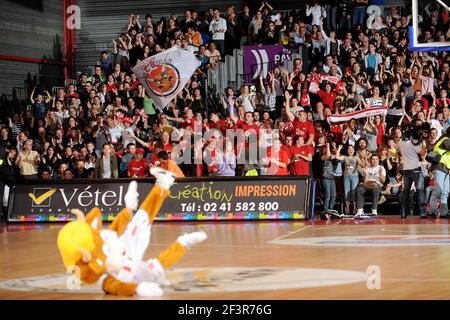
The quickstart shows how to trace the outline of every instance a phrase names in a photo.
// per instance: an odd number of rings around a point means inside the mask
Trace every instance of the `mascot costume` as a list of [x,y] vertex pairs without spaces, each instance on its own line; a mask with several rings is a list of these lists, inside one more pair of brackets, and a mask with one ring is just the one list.
[[165,270],[175,263],[194,245],[206,239],[206,234],[202,231],[181,235],[175,242],[153,259],[143,260],[143,256],[150,242],[151,226],[169,191],[176,178],[171,172],[155,167],[149,171],[156,177],[156,183],[138,209],[137,181],[132,181],[125,196],[125,202],[126,208],[121,210],[108,229],[101,229],[102,217],[99,207],[93,209],[85,216],[79,209],[73,209],[72,213],[76,215],[77,219],[66,224],[60,231],[58,235],[57,244],[66,268],[78,268],[81,282],[88,284],[99,284],[105,293],[117,295],[150,297],[161,296],[163,292],[160,286],[166,286],[170,284],[165,278]]

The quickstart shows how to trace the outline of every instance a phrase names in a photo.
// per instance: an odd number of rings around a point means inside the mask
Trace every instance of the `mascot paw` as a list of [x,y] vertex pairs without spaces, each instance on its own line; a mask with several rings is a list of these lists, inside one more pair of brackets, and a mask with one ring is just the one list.
[[143,282],[145,283],[140,283],[137,287],[136,292],[138,296],[145,297],[156,297],[161,296],[163,295],[163,291],[159,286],[158,284],[149,282]]
[[206,233],[202,231],[197,231],[199,232],[195,232],[183,235],[178,237],[177,241],[183,246],[189,249],[193,246],[207,239],[207,237]]
[[163,169],[159,167],[153,167],[150,169],[150,173],[156,178],[157,182],[161,187],[162,188],[166,190],[169,190],[172,185],[174,184],[176,176],[171,172]]
[[154,282],[162,286],[169,286],[171,285],[170,281],[166,279],[165,271],[158,259],[150,259],[145,263],[146,269],[146,280],[149,281]]
[[137,211],[139,203],[138,198],[139,195],[137,191],[138,186],[136,181],[131,181],[129,185],[128,190],[124,198],[126,208],[127,208],[133,211]]

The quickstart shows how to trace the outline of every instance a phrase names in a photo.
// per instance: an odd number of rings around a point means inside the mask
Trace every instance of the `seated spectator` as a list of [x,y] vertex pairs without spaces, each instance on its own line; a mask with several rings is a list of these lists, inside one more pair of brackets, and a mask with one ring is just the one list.
[[43,180],[50,180],[52,179],[52,175],[49,169],[43,169],[40,173],[40,178]]
[[64,172],[64,174],[62,179],[65,180],[72,180],[74,176],[73,175],[72,171],[70,169],[66,169]]
[[378,202],[382,187],[386,179],[386,172],[384,168],[379,165],[379,159],[378,155],[372,155],[370,159],[370,166],[364,167],[364,179],[362,183],[358,185],[356,189],[356,193],[357,211],[356,215],[364,215],[364,205],[365,201],[364,196],[366,192],[371,191],[372,193],[372,215],[377,215]]
[[87,178],[86,176],[85,161],[81,159],[78,159],[75,163],[75,167],[73,173],[73,177],[76,179],[80,179]]

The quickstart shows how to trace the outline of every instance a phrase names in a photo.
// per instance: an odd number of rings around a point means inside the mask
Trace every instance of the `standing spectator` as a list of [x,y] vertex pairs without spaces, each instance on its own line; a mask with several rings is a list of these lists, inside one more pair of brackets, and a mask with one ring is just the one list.
[[98,61],[98,63],[101,67],[104,74],[109,74],[112,70],[113,61],[113,57],[106,51],[102,51],[101,53],[101,57]]
[[177,178],[183,178],[184,176],[183,172],[182,171],[176,163],[176,162],[169,158],[169,154],[165,151],[161,151],[158,153],[158,157],[160,161],[159,166],[161,168],[171,172],[174,173]]
[[221,52],[215,48],[217,48],[217,47],[215,42],[211,42],[208,47],[209,48],[205,51],[205,55],[209,58],[209,63],[211,64],[211,68],[213,68],[214,69],[220,61],[221,59]]
[[363,25],[364,23],[366,13],[366,9],[368,2],[368,0],[354,0],[353,15],[352,21],[354,26],[358,24]]
[[217,155],[218,160],[217,169],[217,176],[235,176],[236,174],[236,156],[234,152],[234,148],[233,145],[229,139],[225,139],[225,142],[224,151],[219,153],[218,157]]
[[262,12],[259,10],[258,10],[255,15],[253,19],[250,23],[248,29],[249,36],[252,43],[256,43],[258,39],[258,36],[259,32],[263,25]]
[[85,161],[81,159],[77,159],[75,163],[75,169],[74,167],[73,177],[76,179],[80,179],[87,178],[86,173],[85,165]]
[[289,121],[292,121],[293,129],[294,129],[293,136],[302,136],[305,141],[305,145],[312,145],[314,141],[315,135],[315,130],[313,124],[307,120],[307,115],[306,111],[302,108],[300,109],[297,117],[292,113],[290,107],[289,102],[293,96],[287,91],[285,93],[286,102],[285,105],[286,114]]
[[128,143],[126,147],[127,151],[125,155],[123,155],[119,167],[121,174],[124,173],[126,173],[128,170],[128,166],[130,162],[135,156],[137,150],[136,148],[136,144],[132,143]]
[[306,7],[306,16],[308,16],[312,15],[312,20],[311,25],[321,26],[321,18],[326,18],[326,13],[325,8],[322,8],[317,0],[314,0],[312,8],[307,2]]
[[412,139],[408,140],[402,140],[399,146],[403,164],[403,188],[401,198],[401,218],[405,219],[410,212],[410,195],[413,182],[415,187],[419,205],[419,214],[421,218],[426,218],[425,209],[426,204],[425,200],[423,175],[421,175],[421,170],[419,154],[426,146],[421,143],[418,136],[418,131],[412,133]]
[[141,148],[135,148],[135,157],[129,162],[128,169],[128,176],[132,178],[140,178],[148,176],[148,167],[146,159],[144,159],[144,150]]
[[335,200],[336,196],[336,183],[335,179],[333,162],[332,158],[332,152],[330,142],[327,142],[325,146],[322,147],[321,151],[321,155],[320,159],[322,163],[322,168],[321,183],[323,194],[324,200],[323,198],[324,213],[326,214],[334,209]]
[[17,167],[20,169],[20,176],[25,179],[29,180],[30,179],[38,179],[38,165],[40,161],[40,157],[38,152],[33,150],[32,149],[33,140],[27,139],[23,146],[23,151],[19,153],[16,163]]
[[102,147],[102,155],[97,160],[95,168],[95,176],[97,179],[101,179],[118,178],[118,165],[116,156],[112,153],[111,144],[105,143]]
[[252,96],[251,96],[249,92],[249,88],[247,85],[243,85],[240,90],[240,95],[236,100],[237,103],[239,107],[243,107],[245,112],[251,112],[253,113],[255,109],[254,104],[254,100]]
[[250,9],[247,5],[243,7],[243,12],[239,15],[238,16],[238,22],[240,30],[241,37],[240,40],[240,47],[241,47],[247,44],[248,39],[249,35],[249,26],[251,22],[250,18]]
[[450,164],[450,129],[447,129],[445,135],[441,137],[434,147],[433,151],[438,155],[436,160],[436,164],[433,173],[435,184],[434,188],[431,194],[430,203],[430,213],[434,215],[437,211],[437,203],[440,199],[440,216],[445,218],[448,214],[448,198],[450,190],[449,174]]
[[[347,155],[343,157],[344,165],[344,190],[345,200],[346,214],[351,214],[351,212],[356,215],[355,195],[355,191],[358,185],[359,180],[358,176],[357,165],[357,159],[355,155],[355,149],[353,145],[349,145],[347,149]],[[350,205],[353,204],[353,209],[354,210],[350,211]]]
[[364,202],[365,204],[364,196],[367,191],[372,191],[372,215],[377,215],[378,202],[382,187],[386,179],[386,173],[385,168],[379,165],[379,159],[378,155],[373,154],[370,159],[370,166],[364,168],[364,182],[360,184],[356,189],[356,193],[357,211],[356,216],[364,215]]
[[289,153],[285,148],[282,148],[282,144],[280,140],[276,138],[273,142],[272,146],[268,147],[266,157],[262,158],[263,166],[267,168],[266,175],[278,175],[276,176],[288,175]]
[[380,54],[376,52],[376,46],[372,41],[369,45],[369,49],[368,53],[364,56],[364,66],[366,71],[369,75],[373,77],[374,75],[378,73],[378,67],[383,64],[383,59],[381,55]]
[[214,9],[213,14],[213,18],[211,22],[210,21],[209,31],[210,31],[212,35],[212,39],[216,45],[219,52],[220,52],[222,58],[224,56],[225,52],[225,33],[227,30],[227,24],[226,20],[220,17],[220,13],[218,9]]
[[36,87],[35,86],[30,96],[30,100],[32,104],[32,113],[35,120],[44,120],[47,112],[47,104],[51,101],[51,97],[48,91],[45,91],[45,92],[47,96],[47,100],[45,102],[43,97],[40,93],[36,96],[36,100],[34,99],[34,95]]
[[296,136],[293,140],[294,145],[290,147],[290,155],[291,159],[290,164],[290,174],[298,176],[311,176],[310,169],[310,162],[312,161],[312,157],[314,152],[314,148],[310,145],[306,147],[304,139],[302,136]]

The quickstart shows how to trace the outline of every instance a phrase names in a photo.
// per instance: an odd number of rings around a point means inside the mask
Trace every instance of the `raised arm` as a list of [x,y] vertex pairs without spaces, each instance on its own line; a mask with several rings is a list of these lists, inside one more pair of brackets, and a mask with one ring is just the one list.
[[325,155],[324,153],[321,157],[321,160],[326,161],[324,160],[328,160],[331,157],[330,144],[328,141],[326,144],[326,150]]
[[118,53],[117,47],[117,43],[115,39],[112,39],[113,49],[113,53],[116,54]]
[[37,86],[35,86],[32,91],[31,95],[30,96],[30,100],[33,105],[35,103],[34,96],[35,91],[36,87]]
[[342,150],[343,146],[341,143],[338,147],[337,152],[335,158],[340,161],[342,161],[346,158],[344,156],[340,154],[341,150]]
[[273,9],[273,7],[266,1],[264,1],[264,3],[269,9],[271,12]]
[[138,15],[136,15],[135,18],[135,22],[139,29],[140,31],[142,28],[142,27],[139,21],[140,16]]
[[309,6],[309,4],[306,4],[306,16],[310,16],[312,12],[312,10]]
[[286,89],[285,94],[285,104],[286,114],[289,120],[290,121],[294,121],[295,117],[292,113],[290,109],[290,100],[292,97],[292,95]]
[[323,18],[321,15],[320,20],[320,30],[323,36],[323,37],[325,40],[326,42],[328,39],[328,37],[324,29],[323,28]]
[[232,123],[237,124],[238,120],[238,118],[235,114],[234,112],[234,108],[235,102],[232,96],[228,97],[228,99],[230,107],[230,119],[234,122]]
[[263,82],[262,73],[259,77],[260,86],[261,90],[261,91],[264,95],[266,93]]

